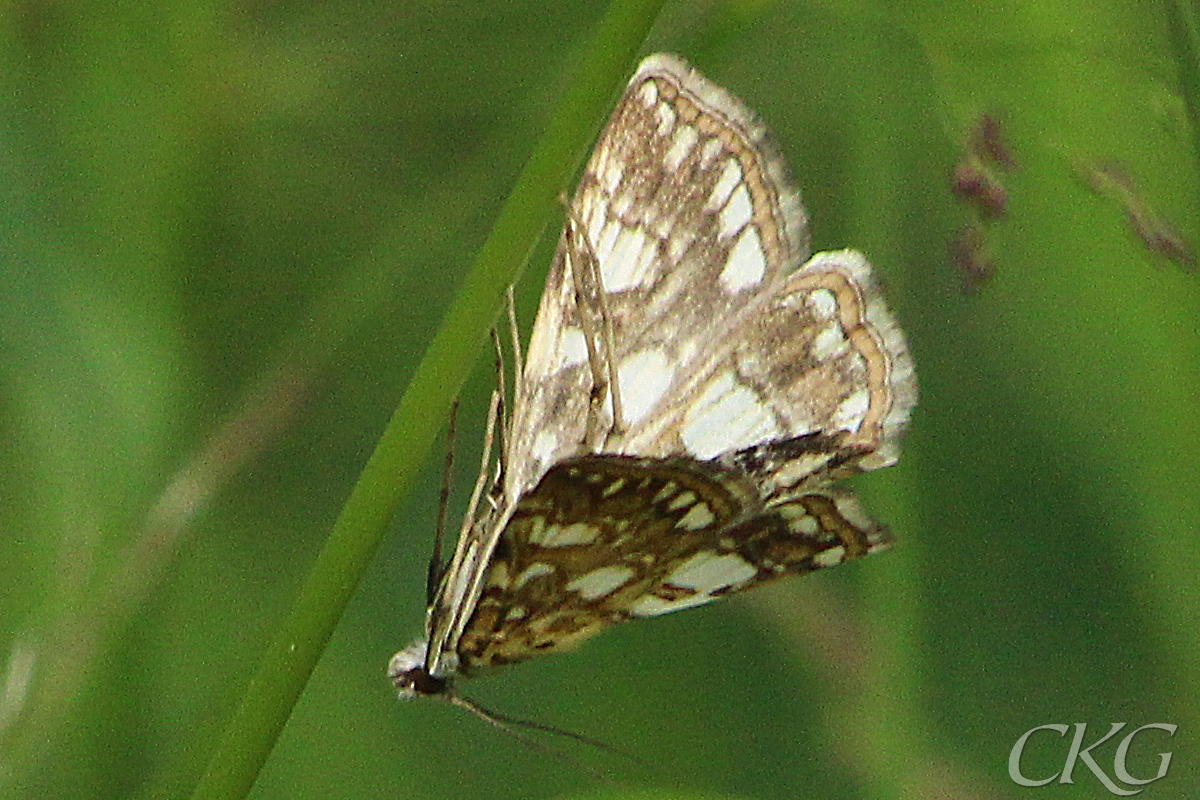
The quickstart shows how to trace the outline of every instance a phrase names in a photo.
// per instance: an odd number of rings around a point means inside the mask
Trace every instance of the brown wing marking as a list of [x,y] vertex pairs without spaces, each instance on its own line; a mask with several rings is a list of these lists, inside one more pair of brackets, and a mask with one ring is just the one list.
[[889,542],[886,532],[864,515],[847,492],[822,488],[765,506],[748,475],[738,469],[685,458],[647,459],[610,455],[576,457],[556,466],[523,498],[498,543],[481,599],[459,642],[460,669],[465,675],[483,668],[519,662],[537,654],[566,651],[611,624],[633,617],[652,616],[701,604],[788,574],[807,572],[882,548]]

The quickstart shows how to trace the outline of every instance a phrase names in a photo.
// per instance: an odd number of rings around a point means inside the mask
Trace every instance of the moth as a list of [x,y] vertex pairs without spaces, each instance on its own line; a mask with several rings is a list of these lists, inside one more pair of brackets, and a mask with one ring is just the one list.
[[790,575],[829,567],[888,547],[890,536],[837,480],[893,464],[918,390],[904,335],[887,309],[865,256],[851,249],[809,256],[808,218],[778,150],[761,122],[741,102],[672,55],[656,54],[640,63],[596,144],[572,199],[514,392],[511,415],[494,393],[489,422],[500,452],[493,470],[487,455],[451,560],[432,564],[425,636],[392,657],[388,674],[402,698],[437,695],[459,702],[455,679],[572,647],[612,624],[689,608]]

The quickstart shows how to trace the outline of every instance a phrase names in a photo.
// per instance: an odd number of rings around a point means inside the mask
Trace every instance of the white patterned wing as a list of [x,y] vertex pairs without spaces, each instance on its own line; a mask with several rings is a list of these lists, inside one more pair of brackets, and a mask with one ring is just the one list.
[[[648,57],[636,72],[596,146],[573,199],[530,342],[508,453],[508,498],[513,503],[554,464],[571,456],[602,451],[638,456],[688,455],[705,459],[772,440],[839,431],[865,455],[859,468],[873,468],[894,462],[898,437],[916,396],[905,344],[883,303],[865,260],[857,253],[822,254],[806,264],[808,239],[805,212],[769,133],[748,108],[673,56]],[[597,362],[612,362],[620,385],[621,435],[608,441],[586,426],[593,392],[600,392],[601,435],[613,426],[611,397],[591,372]],[[604,352],[595,323],[601,301],[612,325],[611,352]],[[586,276],[599,276],[601,298],[586,290]]]
[[[744,458],[763,462],[754,470],[764,499],[781,493],[829,469],[862,471],[887,466],[897,461],[901,434],[916,398],[915,377],[903,337],[889,314],[862,254],[850,250],[819,254],[735,315],[721,337],[686,367],[643,420],[629,430],[622,443],[623,451],[648,456],[684,454],[704,461],[752,451]],[[827,438],[824,448],[802,447],[802,455],[788,457],[790,441]],[[625,371],[620,365],[622,389],[636,392],[636,375]]]
[[[800,264],[808,252],[806,220],[799,196],[785,178],[783,165],[764,127],[742,103],[671,55],[649,56],[636,71],[593,151],[568,210],[566,226],[549,276],[530,341],[528,358],[515,410],[509,458],[510,499],[531,487],[545,470],[565,457],[594,450],[598,443],[585,441],[585,421],[591,387],[587,342],[576,306],[574,274],[582,262],[595,258],[613,313],[618,357],[656,343],[663,347],[626,367],[627,376],[645,378],[654,395],[666,393],[659,368],[665,358],[674,372],[695,356],[695,346],[709,340],[768,284]],[[628,394],[628,413],[639,419],[649,411],[641,393]]]

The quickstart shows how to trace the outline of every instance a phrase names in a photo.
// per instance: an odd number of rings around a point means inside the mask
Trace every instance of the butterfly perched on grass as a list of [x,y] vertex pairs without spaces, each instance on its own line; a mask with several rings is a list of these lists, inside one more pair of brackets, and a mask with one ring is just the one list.
[[886,548],[891,538],[836,480],[892,464],[916,395],[915,375],[903,335],[885,305],[865,257],[852,249],[809,256],[807,216],[767,130],[742,103],[674,56],[658,54],[641,62],[595,147],[567,209],[564,231],[545,287],[523,367],[518,363],[511,415],[496,392],[491,408],[488,438],[499,450],[495,468],[487,455],[450,564],[433,564],[425,637],[393,656],[388,673],[403,699],[436,694],[463,703],[454,690],[455,678],[571,647],[613,623],[688,608],[792,574],[830,566]]

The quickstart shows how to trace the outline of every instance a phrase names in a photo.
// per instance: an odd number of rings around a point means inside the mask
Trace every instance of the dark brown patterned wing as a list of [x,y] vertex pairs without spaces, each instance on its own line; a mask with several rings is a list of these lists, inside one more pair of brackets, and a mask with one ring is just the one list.
[[[484,590],[458,644],[459,670],[466,676],[479,669],[518,662],[538,654],[565,651],[609,625],[633,617],[648,617],[695,606],[788,574],[803,573],[882,549],[891,541],[886,531],[866,517],[850,494],[824,486],[776,503],[763,503],[751,477],[739,468],[684,458],[651,459],[612,455],[593,455],[571,459],[552,468],[520,502],[494,550]],[[824,453],[837,445],[813,439],[812,447]]]

